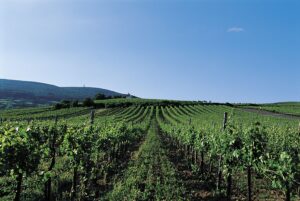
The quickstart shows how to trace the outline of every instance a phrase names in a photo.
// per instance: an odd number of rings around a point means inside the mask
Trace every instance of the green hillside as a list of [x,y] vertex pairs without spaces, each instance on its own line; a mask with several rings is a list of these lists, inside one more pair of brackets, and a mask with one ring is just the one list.
[[60,87],[53,85],[43,83],[26,81],[10,80],[4,79],[0,79],[0,108],[6,108],[21,107],[34,106],[54,103],[63,99],[74,100],[76,99],[81,100],[88,97],[92,97],[99,93],[105,94],[107,96],[119,96],[124,94],[100,88],[82,87]]

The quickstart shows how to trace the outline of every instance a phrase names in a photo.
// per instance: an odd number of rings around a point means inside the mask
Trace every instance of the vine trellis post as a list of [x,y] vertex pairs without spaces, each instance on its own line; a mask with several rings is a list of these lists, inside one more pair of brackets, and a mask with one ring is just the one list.
[[[222,177],[222,172],[221,168],[222,162],[222,155],[220,154],[218,161],[218,166],[217,181],[216,188],[217,192],[220,192],[220,189]],[[224,112],[223,124],[222,127],[223,131],[225,131],[227,123],[228,115],[228,113],[226,112]]]
[[94,123],[94,121],[95,111],[93,110],[91,110],[90,117],[90,121],[91,127]]

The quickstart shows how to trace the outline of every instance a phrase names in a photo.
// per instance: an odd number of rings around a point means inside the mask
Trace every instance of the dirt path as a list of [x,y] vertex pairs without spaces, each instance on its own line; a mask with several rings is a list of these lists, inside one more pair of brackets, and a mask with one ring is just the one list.
[[244,111],[251,112],[263,115],[276,117],[283,118],[291,119],[296,120],[300,120],[300,116],[288,114],[273,112],[265,110],[258,109],[252,108],[238,108]]

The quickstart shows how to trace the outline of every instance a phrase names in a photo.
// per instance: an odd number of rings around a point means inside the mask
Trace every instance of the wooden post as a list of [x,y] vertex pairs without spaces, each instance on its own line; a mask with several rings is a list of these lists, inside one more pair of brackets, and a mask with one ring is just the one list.
[[71,193],[71,201],[75,201],[76,200],[77,188],[77,181],[78,177],[77,179],[78,171],[77,166],[75,166],[73,170],[73,177]]
[[231,170],[229,170],[229,174],[227,178],[227,201],[230,201],[231,199],[232,190],[231,192],[232,181],[232,177]]
[[[231,200],[231,196],[232,192],[231,193],[232,183],[232,177],[231,170],[229,170],[229,173],[227,177],[227,201],[230,201]],[[223,126],[223,130],[225,130],[227,125],[227,119],[228,115],[226,111],[224,114]]]
[[204,174],[204,152],[202,149],[200,155],[201,153],[201,159],[200,168],[201,174]]
[[247,167],[247,176],[248,190],[248,201],[252,201],[251,194],[252,196],[252,188],[251,184],[252,186],[251,175],[251,167],[249,164]]
[[286,199],[284,200],[288,201],[291,201],[291,193],[290,186],[288,181],[287,180],[285,184],[286,186]]
[[[222,172],[221,168],[222,162],[222,157],[220,154],[218,161],[218,167],[217,182],[216,189],[219,193],[221,184],[222,176]],[[227,123],[227,119],[228,115],[227,112],[224,112],[223,127],[222,125],[223,131],[226,129]]]
[[17,178],[17,187],[15,196],[14,201],[20,201],[22,186],[23,177],[23,173],[18,173],[16,180]]
[[192,121],[190,117],[189,120],[189,125],[191,125]]
[[227,112],[224,112],[224,116],[223,125],[223,130],[225,130],[227,125],[227,120],[228,116]]
[[223,156],[219,155],[218,163],[218,167],[217,180],[216,188],[217,192],[220,192],[221,181],[222,177],[221,166],[222,157]]
[[94,110],[91,110],[90,117],[90,124],[93,125],[94,123]]
[[58,116],[56,114],[55,119],[55,127],[57,125],[58,121]]

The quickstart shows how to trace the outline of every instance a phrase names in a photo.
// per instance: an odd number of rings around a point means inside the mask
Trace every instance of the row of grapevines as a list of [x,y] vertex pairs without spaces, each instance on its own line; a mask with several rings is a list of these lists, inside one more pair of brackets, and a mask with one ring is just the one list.
[[[119,163],[123,158],[128,149],[142,137],[149,126],[151,113],[149,113],[142,123],[134,125],[128,125],[122,121],[115,122],[110,119],[106,122],[96,120],[94,124],[77,124],[67,123],[63,121],[54,124],[47,121],[39,121],[28,124],[24,122],[5,122],[0,125],[0,178],[8,177],[10,180],[14,180],[15,188],[14,200],[19,200],[23,198],[21,194],[24,181],[28,179],[35,178],[35,183],[41,184],[37,189],[43,189],[43,196],[45,200],[52,200],[54,195],[56,199],[67,199],[74,200],[81,197],[92,199],[98,199],[100,193],[99,180],[105,181],[107,177]],[[65,172],[72,174],[71,188],[67,192],[61,192],[60,195],[53,193],[54,184],[59,183],[60,174],[65,174]],[[62,162],[65,169],[58,169]],[[152,113],[154,108],[149,108]]]
[[[299,185],[299,172],[300,168],[299,164],[300,158],[299,152],[300,142],[300,135],[298,130],[293,127],[274,126],[270,123],[265,127],[258,123],[244,125],[237,121],[230,120],[224,125],[224,129],[206,121],[197,121],[197,117],[190,116],[186,114],[180,113],[179,108],[159,108],[162,110],[157,114],[161,129],[171,138],[178,149],[182,149],[187,157],[192,159],[194,155],[200,154],[201,158],[201,172],[204,172],[204,154],[211,161],[218,161],[217,167],[218,171],[216,185],[220,189],[222,177],[226,180],[227,186],[227,194],[228,200],[231,196],[232,176],[233,172],[240,172],[245,171],[248,178],[248,199],[251,200],[252,184],[251,180],[254,174],[260,174],[265,179],[271,180],[273,187],[284,190],[286,195],[286,199],[290,200],[291,191]],[[210,115],[210,121],[216,120]],[[198,119],[208,118],[206,115]],[[189,121],[198,122],[195,124]]]

